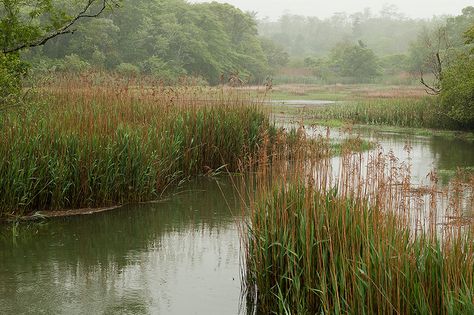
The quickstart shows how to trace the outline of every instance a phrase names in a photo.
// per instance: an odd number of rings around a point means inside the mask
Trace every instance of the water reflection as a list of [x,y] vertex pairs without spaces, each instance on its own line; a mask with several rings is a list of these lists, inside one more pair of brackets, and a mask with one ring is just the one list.
[[[191,185],[165,203],[136,206],[97,215],[56,220],[46,225],[20,228],[18,237],[12,238],[12,230],[3,228],[0,243],[0,314],[118,314],[238,314],[240,305],[239,239],[236,222],[239,218],[240,211],[229,182],[222,180],[218,182],[205,180]],[[226,195],[227,201],[223,197],[218,184]],[[227,203],[235,210],[233,214]]]
[[[358,126],[349,132],[336,128],[330,129],[330,137],[335,141],[339,141],[351,136],[358,136],[364,139],[378,144],[384,153],[392,151],[394,156],[401,162],[409,163],[411,167],[412,183],[416,185],[422,185],[428,183],[427,176],[432,170],[443,171],[455,171],[458,167],[465,168],[469,168],[474,167],[474,141],[466,140],[459,138],[455,138],[436,136],[420,136],[403,133],[391,132]],[[307,127],[306,131],[311,136],[321,135],[326,136],[326,127]],[[295,124],[286,123],[281,125],[287,128],[292,128],[296,126]],[[444,178],[444,185],[448,180]]]

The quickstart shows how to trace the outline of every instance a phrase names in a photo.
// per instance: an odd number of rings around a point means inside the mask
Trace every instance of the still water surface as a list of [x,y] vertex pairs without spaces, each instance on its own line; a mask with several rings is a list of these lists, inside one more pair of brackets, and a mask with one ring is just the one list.
[[[90,216],[59,219],[50,221],[42,225],[20,226],[17,234],[9,227],[0,227],[0,314],[238,314],[247,312],[241,302],[239,226],[241,212],[231,184],[225,179],[214,180],[200,179],[180,189],[166,201],[160,203],[126,207],[122,209]],[[458,166],[474,167],[474,144],[468,141],[431,137],[420,137],[379,132],[364,131],[361,136],[368,139],[377,139],[385,151],[392,150],[403,160],[406,156],[405,146],[408,140],[412,148],[411,156],[415,180],[422,181],[433,167],[443,169],[454,169]]]
[[[239,263],[240,251],[237,222],[241,217],[240,207],[234,202],[232,185],[226,180],[217,181],[202,179],[190,184],[179,193],[163,203],[129,207],[85,217],[77,217],[54,220],[42,226],[21,227],[17,237],[13,237],[10,229],[2,227],[0,246],[0,314],[239,314],[241,297],[240,267]],[[225,201],[219,185],[227,196]]]

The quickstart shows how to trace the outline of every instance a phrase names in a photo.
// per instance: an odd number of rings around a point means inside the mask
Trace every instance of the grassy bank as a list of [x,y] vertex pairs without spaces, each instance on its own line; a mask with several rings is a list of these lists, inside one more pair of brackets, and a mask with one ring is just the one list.
[[362,124],[375,125],[395,126],[407,128],[425,128],[455,130],[463,130],[464,126],[449,118],[440,106],[437,99],[429,97],[423,98],[405,98],[383,99],[370,99],[355,101],[348,103],[333,105],[311,111],[311,118],[325,120],[334,119]]
[[374,84],[346,85],[339,84],[333,85],[317,85],[290,84],[286,85],[275,86],[269,96],[274,100],[289,101],[337,101],[333,104],[290,104],[286,106],[274,105],[272,109],[275,113],[298,116],[303,116],[306,121],[322,123],[327,126],[325,122],[341,124],[349,123],[370,125],[439,130],[466,131],[470,130],[470,126],[457,121],[449,117],[447,108],[441,106],[439,98],[427,95],[425,90],[419,86],[378,85]]
[[331,180],[331,167],[327,159],[310,158],[309,151],[304,155],[306,163],[294,161],[294,167],[289,168],[287,163],[274,163],[272,170],[276,178],[256,180],[256,187],[251,187],[249,191],[259,191],[248,205],[250,209],[250,220],[244,240],[246,255],[246,281],[250,302],[263,314],[464,314],[474,313],[474,301],[472,291],[474,287],[474,233],[472,226],[442,223],[438,219],[441,204],[448,207],[445,219],[463,213],[464,196],[468,196],[467,205],[473,201],[474,177],[464,184],[454,181],[446,191],[440,192],[436,185],[436,175],[432,174],[433,186],[418,188],[410,186],[410,174],[404,165],[398,165],[395,159],[376,153],[364,160],[364,154],[350,154],[344,150],[338,181]]
[[2,131],[0,140],[0,215],[20,215],[46,209],[52,210],[113,205],[128,202],[155,199],[168,187],[190,176],[211,172],[223,165],[227,165],[230,171],[235,170],[239,161],[254,153],[269,125],[265,114],[256,103],[250,104],[235,93],[228,91],[186,87],[172,88],[140,86],[132,82],[109,81],[98,84],[86,78],[78,79],[65,78],[50,85],[42,87],[36,101],[27,106],[0,113],[0,124]]

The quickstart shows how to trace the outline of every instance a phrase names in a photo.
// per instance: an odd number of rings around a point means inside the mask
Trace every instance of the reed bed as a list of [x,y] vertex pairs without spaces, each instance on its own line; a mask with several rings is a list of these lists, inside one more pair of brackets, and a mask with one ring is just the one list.
[[81,76],[57,78],[40,86],[34,102],[28,106],[0,113],[0,124],[2,131],[0,141],[0,216],[22,215],[41,210],[52,210],[106,206],[157,199],[166,188],[177,184],[182,180],[194,175],[210,173],[225,165],[230,172],[236,170],[239,161],[255,153],[264,134],[271,130],[266,114],[262,111],[259,101],[252,101],[231,90],[187,86],[165,87],[156,82],[148,82],[98,77]]
[[[245,280],[250,308],[261,314],[474,314],[474,231],[472,223],[452,222],[450,218],[472,215],[474,204],[474,176],[467,180],[455,180],[444,189],[438,187],[436,173],[429,174],[430,184],[425,187],[413,187],[410,181],[410,165],[396,160],[392,155],[376,150],[370,153],[355,152],[349,147],[343,147],[338,169],[334,169],[334,158],[330,159],[314,141],[307,146],[302,135],[290,162],[287,153],[280,151],[281,156],[265,157],[265,152],[261,154],[260,160],[269,164],[261,163],[253,179],[241,188],[248,200],[245,212],[250,212],[248,225],[242,236],[245,254]],[[440,208],[446,211],[440,216]]]
[[335,119],[357,123],[373,125],[386,125],[404,127],[442,129],[454,130],[463,129],[460,125],[448,117],[445,111],[441,108],[436,99],[428,97],[422,98],[406,98],[384,99],[369,99],[343,104],[338,104],[325,107],[317,110],[312,113],[314,119]]

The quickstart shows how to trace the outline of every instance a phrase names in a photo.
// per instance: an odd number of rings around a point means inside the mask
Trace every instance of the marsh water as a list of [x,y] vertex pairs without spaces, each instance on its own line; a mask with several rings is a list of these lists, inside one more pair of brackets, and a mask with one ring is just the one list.
[[[241,292],[239,225],[243,217],[233,187],[226,178],[214,179],[201,178],[182,186],[164,200],[158,203],[129,206],[116,210],[88,216],[57,219],[40,224],[0,226],[0,314],[246,314]],[[377,139],[386,151],[393,150],[400,159],[407,157],[406,144],[411,146],[410,157],[415,180],[423,181],[432,168],[453,171],[457,167],[474,167],[474,144],[469,141],[439,137],[425,137],[361,129],[361,137],[368,139]],[[341,138],[339,132],[334,130],[334,137]]]
[[241,307],[241,284],[240,277],[238,223],[241,217],[241,211],[234,197],[232,185],[226,179],[214,180],[204,178],[188,184],[169,196],[169,200],[154,204],[127,206],[121,209],[89,216],[58,219],[39,225],[19,226],[17,231],[2,226],[0,243],[0,314],[237,314],[244,311]]

